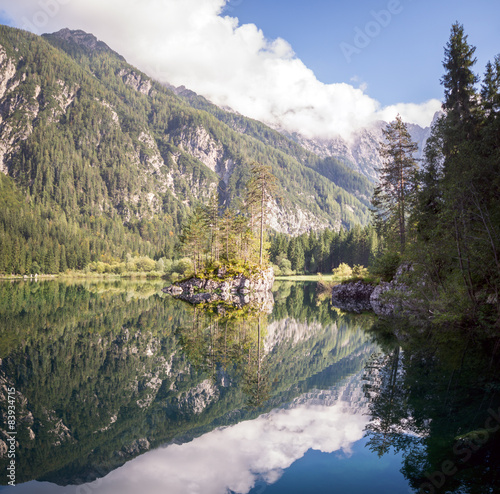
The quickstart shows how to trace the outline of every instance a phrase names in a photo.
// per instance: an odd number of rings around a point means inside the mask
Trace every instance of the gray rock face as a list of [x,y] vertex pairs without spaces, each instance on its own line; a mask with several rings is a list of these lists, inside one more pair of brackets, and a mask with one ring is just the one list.
[[407,265],[399,268],[397,273],[395,279],[390,282],[380,282],[380,285],[375,286],[361,282],[341,284],[334,287],[332,291],[332,303],[336,306],[344,310],[357,313],[369,310],[373,310],[378,315],[388,316],[403,312],[407,313],[411,311],[410,303],[405,299],[409,292],[409,287],[400,281],[402,275],[405,270],[409,269]]
[[412,297],[408,297],[410,293],[409,287],[400,280],[404,272],[411,268],[407,266],[403,266],[399,268],[395,278],[390,282],[382,282],[374,289],[370,298],[370,302],[374,311],[378,315],[385,315],[385,316],[404,313],[408,314],[414,311],[415,307],[411,303]]
[[113,50],[105,43],[97,39],[93,34],[80,30],[71,30],[67,28],[64,28],[56,32],[49,35],[43,35],[46,37],[52,37],[61,39],[67,41],[69,41],[93,51],[108,51],[123,60],[125,60],[124,58]]
[[[282,133],[296,142],[306,149],[316,154],[322,158],[333,157],[345,163],[354,170],[364,175],[376,184],[378,180],[378,169],[384,164],[379,152],[380,143],[384,140],[383,131],[389,122],[377,121],[364,128],[356,130],[348,140],[338,136],[330,138],[308,138],[296,133],[291,134],[284,130],[278,129]],[[408,124],[407,127],[413,141],[419,145],[414,157],[418,159],[422,158],[426,142],[430,134],[432,126],[442,113],[436,112],[431,126],[423,128],[415,124]]]
[[394,289],[393,282],[388,283],[386,282],[381,282],[373,291],[370,297],[370,303],[374,312],[378,315],[390,315],[394,313],[396,307],[394,301],[390,301],[386,295],[389,291]]

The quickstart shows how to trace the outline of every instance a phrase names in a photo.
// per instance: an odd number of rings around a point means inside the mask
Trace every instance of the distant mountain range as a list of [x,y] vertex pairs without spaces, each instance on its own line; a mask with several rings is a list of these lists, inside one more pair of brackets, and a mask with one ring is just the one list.
[[[332,158],[344,164],[350,169],[366,177],[373,183],[377,182],[378,174],[376,170],[382,166],[382,161],[378,150],[383,138],[382,130],[389,124],[384,121],[377,121],[371,125],[357,130],[351,134],[350,138],[344,138],[339,135],[328,138],[320,138],[308,137],[296,132],[290,132],[282,126],[274,126],[273,128],[289,139],[300,145],[301,147],[322,159]],[[210,103],[204,98],[183,86],[177,87],[166,85],[172,91],[195,107],[202,108],[217,114],[221,110],[240,115],[229,108],[220,108]],[[424,148],[431,131],[432,126],[441,113],[437,111],[430,126],[422,127],[416,124],[408,123],[407,127],[414,142],[418,143],[419,149],[415,156],[419,161],[423,156]]]

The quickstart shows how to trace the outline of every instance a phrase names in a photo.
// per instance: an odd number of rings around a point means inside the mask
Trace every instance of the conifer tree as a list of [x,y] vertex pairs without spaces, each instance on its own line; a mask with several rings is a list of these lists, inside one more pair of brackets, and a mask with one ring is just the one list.
[[450,39],[445,48],[445,58],[443,64],[446,71],[441,80],[445,90],[445,98],[443,106],[452,127],[459,124],[463,127],[467,120],[473,116],[477,107],[477,96],[474,86],[478,80],[477,76],[472,72],[472,67],[476,62],[474,55],[476,48],[468,44],[463,26],[457,22],[452,25]]
[[265,222],[265,218],[269,210],[269,203],[274,197],[277,190],[276,179],[272,172],[271,167],[254,162],[251,167],[251,171],[252,175],[247,185],[247,202],[250,207],[256,207],[258,212],[259,220],[259,237],[260,241],[259,258],[259,264],[262,265],[263,261],[264,230]]
[[181,244],[184,248],[186,252],[192,256],[195,276],[198,274],[198,268],[202,268],[202,255],[205,251],[206,245],[207,228],[206,215],[203,207],[197,206],[184,225],[180,239]]
[[[426,147],[423,170],[421,174],[414,218],[417,225],[418,241],[413,258],[423,272],[417,276],[427,278],[426,293],[434,291],[430,302],[435,312],[442,311],[474,319],[485,301],[494,299],[498,316],[500,311],[500,209],[498,200],[500,187],[500,167],[498,113],[500,109],[499,101],[499,58],[487,65],[480,96],[476,91],[475,84],[479,78],[472,72],[475,48],[469,45],[463,27],[457,23],[452,26],[450,39],[445,48],[444,75],[441,81],[445,90],[444,115],[434,126]],[[436,311],[434,301],[440,297],[440,308]]]
[[387,233],[395,231],[399,240],[400,251],[404,252],[407,234],[407,220],[410,204],[410,197],[415,191],[415,173],[417,168],[416,161],[413,155],[418,148],[417,144],[413,142],[405,124],[398,114],[395,121],[391,122],[383,131],[385,141],[381,143],[380,153],[384,161],[383,165],[379,170],[379,183],[375,189],[372,200],[376,223],[379,228]]
[[220,240],[220,220],[219,193],[212,192],[209,199],[208,203],[204,208],[205,220],[210,232],[209,244],[212,260],[217,262],[219,260]]

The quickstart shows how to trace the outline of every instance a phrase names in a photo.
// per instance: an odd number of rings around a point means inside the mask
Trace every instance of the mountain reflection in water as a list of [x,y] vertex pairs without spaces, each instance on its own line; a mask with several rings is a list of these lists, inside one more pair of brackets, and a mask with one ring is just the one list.
[[348,453],[351,445],[362,438],[368,417],[362,414],[366,405],[360,405],[357,399],[361,399],[360,375],[358,374],[337,389],[309,394],[306,400],[298,400],[285,408],[275,409],[252,420],[244,421],[232,426],[217,429],[184,444],[173,444],[153,450],[131,461],[103,478],[84,486],[56,489],[52,492],[88,492],[133,494],[141,490],[150,493],[162,493],[191,494],[195,493],[216,494],[228,492],[247,493],[258,482],[273,483],[281,476],[282,472],[311,449],[329,453],[341,450]]
[[[51,492],[82,492],[83,487],[104,492],[106,484],[141,465],[140,469],[156,468],[165,454],[169,465],[177,465],[169,474],[170,481],[183,483],[181,477],[176,481],[172,472],[182,475],[183,458],[173,459],[176,454],[197,458],[196,471],[215,473],[214,468],[200,463],[201,458],[223,464],[229,461],[241,465],[241,473],[230,467],[232,479],[217,473],[216,478],[231,489],[239,485],[249,490],[257,479],[271,480],[310,448],[333,452],[362,437],[365,417],[347,412],[349,394],[339,401],[339,382],[349,390],[375,348],[364,328],[370,326],[370,319],[340,314],[326,304],[317,305],[313,285],[277,285],[275,293],[276,303],[272,314],[204,312],[162,294],[158,286],[136,283],[42,283],[1,284],[3,361],[0,375],[6,385],[15,387],[18,394],[20,431],[17,483],[19,492],[42,492],[45,483],[32,483],[34,479],[50,482]],[[357,383],[356,406],[363,402],[361,388]],[[170,442],[186,444],[161,447]],[[147,474],[151,482],[157,477]]]
[[[16,491],[21,494],[147,493],[192,494],[325,492],[391,494],[429,492],[492,493],[498,485],[498,435],[494,433],[468,456],[454,454],[455,448],[471,449],[490,412],[498,409],[498,338],[489,334],[481,337],[456,330],[441,333],[392,327],[368,314],[350,315],[317,298],[314,284],[275,283],[272,315],[245,308],[195,307],[162,294],[160,284],[122,282],[110,283],[0,283],[0,330],[1,382],[0,451],[6,439],[5,389],[15,387],[18,436],[16,455]],[[452,461],[456,475],[439,473],[444,461]],[[0,472],[6,472],[6,455],[0,458]],[[9,488],[4,475],[0,483]]]

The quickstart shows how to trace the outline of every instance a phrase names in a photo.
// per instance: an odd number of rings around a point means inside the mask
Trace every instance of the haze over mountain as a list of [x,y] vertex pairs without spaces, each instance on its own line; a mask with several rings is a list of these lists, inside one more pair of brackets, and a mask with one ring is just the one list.
[[[282,133],[302,146],[322,158],[332,157],[344,163],[355,171],[364,175],[376,184],[378,177],[378,170],[384,164],[379,152],[380,143],[384,141],[383,131],[389,122],[377,121],[365,127],[353,131],[347,139],[339,136],[328,138],[308,138],[298,133],[290,133],[282,129]],[[413,141],[418,144],[418,150],[414,157],[418,160],[423,158],[425,145],[431,131],[431,126],[422,127],[416,124],[408,123],[407,127]],[[433,123],[441,113],[436,111]]]
[[[377,169],[382,166],[382,160],[378,151],[381,143],[384,139],[382,130],[387,126],[388,122],[379,120],[351,132],[348,137],[343,137],[339,134],[327,137],[308,137],[300,132],[290,132],[286,127],[286,123],[277,121],[271,127],[289,139],[295,142],[305,149],[323,159],[332,158],[344,164],[352,170],[366,176],[371,182],[376,182],[378,174]],[[176,87],[167,83],[166,86],[194,107],[206,110],[217,116],[221,114],[220,110],[231,113],[240,115],[229,107],[219,107],[184,86]],[[418,160],[423,157],[423,151],[432,126],[441,112],[436,112],[430,126],[422,127],[416,124],[408,123],[407,127],[414,141],[418,144],[419,148],[415,156]]]

